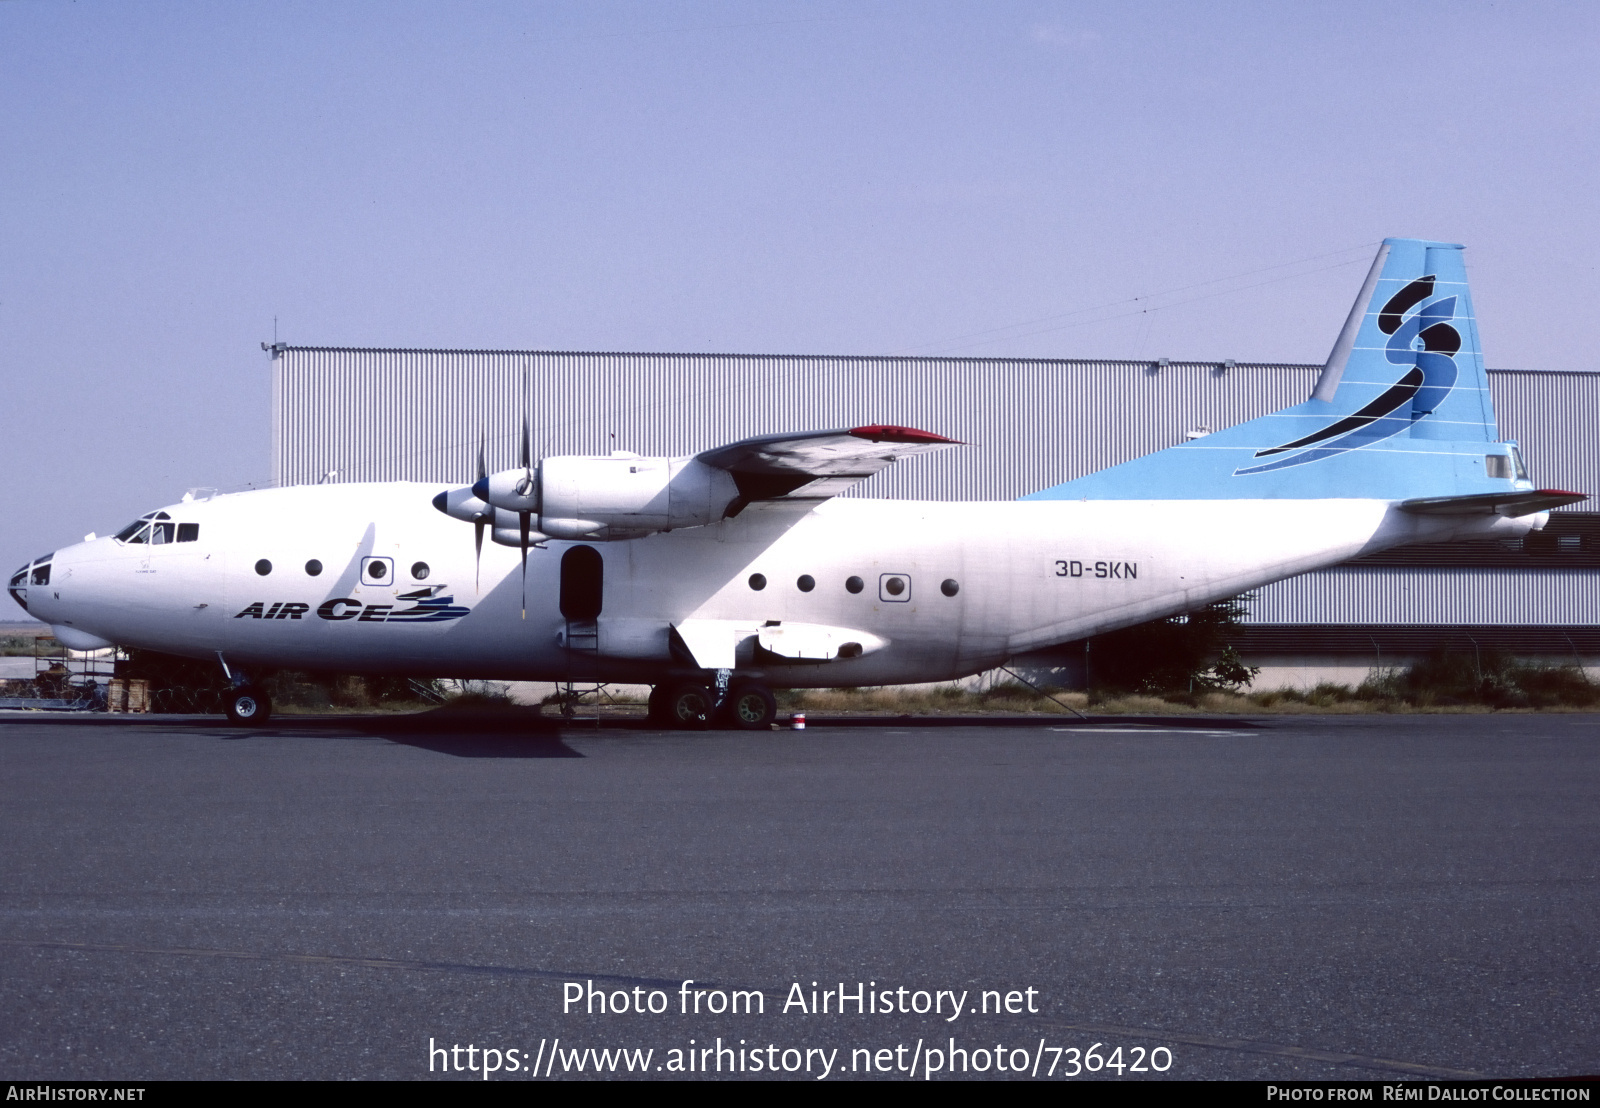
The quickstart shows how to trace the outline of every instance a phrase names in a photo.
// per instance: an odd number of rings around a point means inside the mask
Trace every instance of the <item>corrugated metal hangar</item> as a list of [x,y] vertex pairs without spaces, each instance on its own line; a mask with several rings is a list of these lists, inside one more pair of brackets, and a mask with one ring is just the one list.
[[[273,473],[276,484],[388,480],[470,482],[480,440],[486,443],[490,470],[514,466],[527,411],[537,454],[600,454],[622,448],[648,455],[681,455],[757,434],[878,423],[918,426],[972,444],[893,467],[845,495],[955,501],[1010,499],[1299,402],[1310,393],[1320,365],[1211,362],[363,349],[279,346],[273,346]],[[1263,669],[1256,686],[1360,681],[1370,669],[1399,663],[1439,646],[1502,650],[1600,669],[1600,512],[1564,509],[1527,539],[1404,548],[1267,586],[1252,601],[1240,653]],[[1600,372],[1489,370],[1501,435],[1518,441],[1537,485],[1600,494],[1600,442],[1592,428],[1600,403]]]

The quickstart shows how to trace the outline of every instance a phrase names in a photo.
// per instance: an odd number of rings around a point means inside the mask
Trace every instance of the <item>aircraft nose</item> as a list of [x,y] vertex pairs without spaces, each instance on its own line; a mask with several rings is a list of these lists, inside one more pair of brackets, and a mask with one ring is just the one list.
[[51,564],[54,556],[52,552],[22,566],[9,579],[8,590],[12,598],[24,611],[28,611],[27,594],[27,587],[31,584],[43,586],[49,584]]

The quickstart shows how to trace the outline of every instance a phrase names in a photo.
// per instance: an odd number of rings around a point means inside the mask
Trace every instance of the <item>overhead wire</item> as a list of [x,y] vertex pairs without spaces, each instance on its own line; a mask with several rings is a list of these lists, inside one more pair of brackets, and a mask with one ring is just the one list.
[[[1149,300],[1153,300],[1207,286],[1254,276],[1258,274],[1295,266],[1306,264],[1358,250],[1372,250],[1380,243],[1372,242],[1353,245],[1345,248],[1308,257],[1258,268],[1173,288],[1108,302],[1104,304],[1081,308],[961,335],[953,336],[948,339],[904,349],[895,353],[911,354],[917,351],[942,348],[950,343],[959,342],[965,339],[989,335],[1000,336],[995,341],[1008,337],[1029,337],[1025,335],[1004,336],[999,333],[1022,327],[1026,327],[1083,314],[1114,308]],[[1323,268],[1284,276],[1284,280],[1323,271]],[[1161,308],[1179,306],[1175,305],[1159,305],[1157,311]],[[1046,331],[1037,331],[1028,334],[1049,333]],[[1356,259],[1342,264],[1352,264]],[[1244,291],[1241,289],[1224,291]],[[1121,318],[1117,316],[1109,318]],[[963,349],[971,347],[959,347]]]

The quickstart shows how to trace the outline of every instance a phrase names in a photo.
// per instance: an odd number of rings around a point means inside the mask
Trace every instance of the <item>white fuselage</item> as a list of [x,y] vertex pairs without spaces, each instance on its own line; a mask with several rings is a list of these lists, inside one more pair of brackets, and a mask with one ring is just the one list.
[[[650,680],[698,668],[670,627],[718,628],[735,644],[736,666],[777,686],[851,686],[945,680],[988,669],[1015,655],[1200,606],[1285,577],[1405,542],[1523,533],[1538,517],[1418,517],[1378,500],[1035,501],[960,503],[833,499],[814,507],[758,504],[722,522],[606,544],[552,541],[528,551],[524,588],[521,550],[487,543],[477,560],[472,527],[431,508],[438,485],[391,483],[286,488],[186,502],[166,509],[173,520],[199,525],[197,540],[153,545],[97,538],[56,552],[50,585],[27,590],[28,609],[41,620],[123,645],[205,658],[221,653],[230,665],[504,679]],[[878,646],[859,656],[797,664],[754,648],[757,631],[772,622],[855,631]],[[600,616],[578,628],[560,612],[563,553],[583,544],[604,559]],[[884,590],[890,575],[905,582],[898,597]]]

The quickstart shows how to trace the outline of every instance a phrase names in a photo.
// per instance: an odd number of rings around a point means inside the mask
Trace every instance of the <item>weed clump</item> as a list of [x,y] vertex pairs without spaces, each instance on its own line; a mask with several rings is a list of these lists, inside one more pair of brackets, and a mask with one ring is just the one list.
[[1497,650],[1449,651],[1441,649],[1429,654],[1394,682],[1402,689],[1404,698],[1422,707],[1476,704],[1497,708],[1591,707],[1600,702],[1600,687],[1576,665],[1560,666],[1527,662]]

